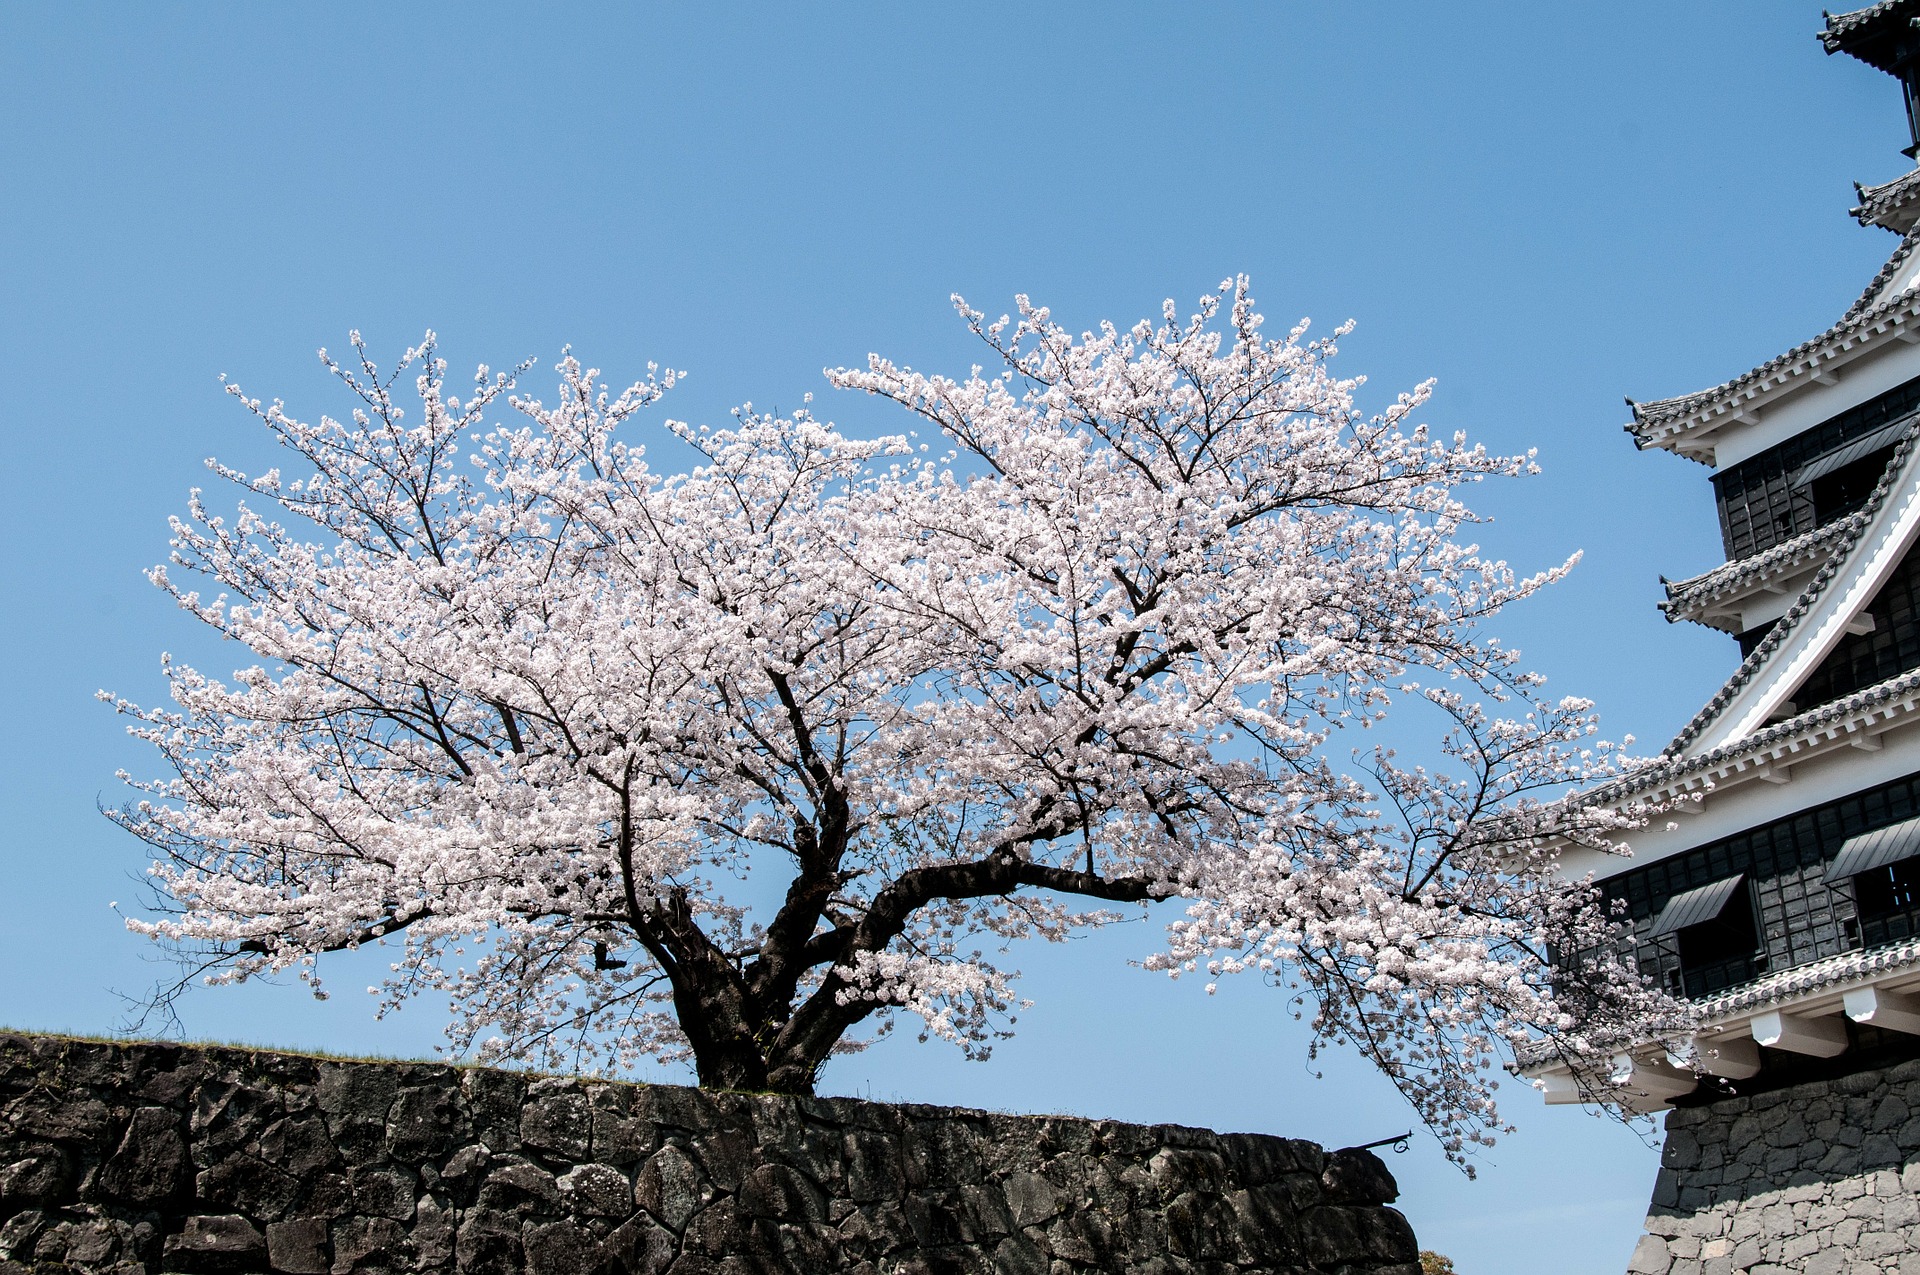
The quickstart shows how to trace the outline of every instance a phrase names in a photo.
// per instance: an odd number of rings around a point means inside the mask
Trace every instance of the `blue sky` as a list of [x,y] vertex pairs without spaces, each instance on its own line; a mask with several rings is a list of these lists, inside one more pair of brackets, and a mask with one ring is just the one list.
[[[266,455],[217,375],[316,411],[334,404],[311,352],[357,327],[388,358],[432,325],[457,366],[555,357],[565,342],[618,378],[653,360],[691,371],[673,414],[714,421],[739,400],[786,407],[815,390],[820,413],[855,429],[899,427],[878,405],[826,394],[819,371],[878,351],[922,367],[961,370],[976,356],[945,300],[955,290],[995,312],[1024,290],[1072,324],[1133,319],[1248,271],[1271,323],[1360,321],[1340,360],[1379,397],[1437,376],[1427,420],[1509,450],[1538,446],[1543,477],[1477,493],[1489,547],[1533,568],[1585,550],[1574,578],[1512,616],[1504,631],[1563,690],[1596,696],[1612,730],[1663,743],[1735,664],[1730,638],[1660,619],[1656,575],[1687,576],[1719,560],[1705,469],[1628,443],[1621,397],[1655,398],[1714,384],[1813,334],[1840,314],[1894,243],[1847,220],[1851,180],[1884,181],[1906,168],[1898,91],[1887,77],[1820,52],[1812,3],[1676,4],[1352,4],[554,7],[0,6],[0,413],[7,728],[0,741],[0,1023],[106,1031],[157,971],[107,906],[133,894],[141,847],[97,815],[118,767],[152,768],[92,692],[158,698],[157,654],[200,641],[141,578],[211,453],[248,467]],[[1035,1009],[989,1065],[903,1038],[828,1071],[835,1092],[1268,1131],[1346,1145],[1401,1131],[1411,1114],[1349,1056],[1306,1064],[1302,1033],[1273,994],[1229,984],[1216,1000],[1126,967],[1152,937],[1138,928],[1020,956]],[[1656,1159],[1628,1130],[1513,1093],[1508,1112],[1521,1126],[1466,1183],[1427,1139],[1393,1162],[1415,1228],[1470,1275],[1616,1273],[1633,1247]],[[439,1025],[425,1005],[378,1024],[366,1004],[252,987],[189,997],[184,1024],[194,1036],[403,1055],[431,1050]]]

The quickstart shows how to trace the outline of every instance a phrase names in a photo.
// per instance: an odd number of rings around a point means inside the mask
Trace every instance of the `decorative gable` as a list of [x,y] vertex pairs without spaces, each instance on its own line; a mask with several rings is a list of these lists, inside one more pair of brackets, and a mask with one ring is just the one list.
[[1668,756],[1693,757],[1737,742],[1769,726],[1815,707],[1816,700],[1796,704],[1795,697],[1805,686],[1821,695],[1823,704],[1862,687],[1847,685],[1855,669],[1872,665],[1855,657],[1868,648],[1850,647],[1835,664],[1827,664],[1849,636],[1866,636],[1877,624],[1871,607],[1902,568],[1920,530],[1920,465],[1914,464],[1914,427],[1910,425],[1876,487],[1860,509],[1848,516],[1849,529],[1838,542],[1827,565],[1817,572],[1788,611],[1746,658],[1733,677],[1668,747]]

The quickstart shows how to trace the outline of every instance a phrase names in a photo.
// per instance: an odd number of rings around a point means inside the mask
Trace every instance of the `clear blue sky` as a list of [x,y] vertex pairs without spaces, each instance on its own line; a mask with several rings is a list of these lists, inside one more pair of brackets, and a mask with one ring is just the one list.
[[[945,299],[954,290],[994,310],[1026,290],[1072,324],[1133,319],[1245,270],[1272,322],[1360,320],[1341,358],[1382,396],[1435,375],[1429,420],[1507,449],[1538,446],[1545,476],[1484,495],[1488,545],[1534,567],[1586,550],[1575,577],[1506,626],[1557,687],[1598,697],[1613,729],[1663,743],[1734,665],[1732,640],[1658,617],[1656,573],[1682,577],[1718,561],[1705,469],[1629,445],[1621,401],[1701,389],[1808,337],[1839,315],[1894,243],[1847,220],[1851,180],[1883,181],[1905,168],[1899,97],[1890,79],[1818,49],[1814,3],[1590,5],[1267,4],[637,7],[8,5],[0,9],[0,501],[7,726],[0,740],[0,1023],[105,1032],[156,972],[107,907],[132,896],[142,848],[97,815],[118,767],[153,768],[92,696],[99,686],[156,700],[158,653],[200,641],[142,579],[207,454],[255,464],[262,448],[216,375],[298,405],[333,406],[311,352],[357,326],[387,356],[433,325],[455,365],[554,356],[565,342],[618,377],[654,360],[692,371],[673,412],[712,421],[738,400],[789,406],[820,385],[819,369],[879,350],[919,366],[961,370],[974,356]],[[831,1067],[835,1092],[1268,1131],[1348,1145],[1405,1129],[1410,1113],[1352,1058],[1330,1057],[1315,1080],[1282,1004],[1256,987],[1167,986],[1123,964],[1151,938],[1137,929],[1025,955],[1028,1030],[983,1067],[907,1039]],[[1425,1139],[1392,1163],[1419,1234],[1472,1275],[1615,1275],[1632,1249],[1656,1160],[1627,1130],[1512,1094],[1520,1129],[1466,1183]],[[366,1003],[251,987],[190,997],[186,1028],[202,1037],[406,1055],[430,1050],[439,1026],[426,1006],[376,1025]],[[856,429],[886,423],[875,405],[825,396],[820,409]]]

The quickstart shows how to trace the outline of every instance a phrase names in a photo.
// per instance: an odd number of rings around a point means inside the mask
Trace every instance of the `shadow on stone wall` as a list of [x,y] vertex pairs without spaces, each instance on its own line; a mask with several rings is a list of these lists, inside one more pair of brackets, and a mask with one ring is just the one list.
[[746,1275],[837,1272],[883,1275],[1259,1272],[1418,1275],[1417,1248],[1384,1165],[1367,1151],[1327,1152],[1308,1142],[1189,1129],[827,1099],[713,1093],[421,1064],[352,1063],[265,1052],[0,1034],[0,1275],[56,1270],[206,1273],[470,1272],[486,1275]]
[[1905,1063],[1668,1113],[1665,1148],[1644,1236],[1628,1267],[1636,1275],[1788,1275],[1913,1275],[1920,1270],[1920,1062]]

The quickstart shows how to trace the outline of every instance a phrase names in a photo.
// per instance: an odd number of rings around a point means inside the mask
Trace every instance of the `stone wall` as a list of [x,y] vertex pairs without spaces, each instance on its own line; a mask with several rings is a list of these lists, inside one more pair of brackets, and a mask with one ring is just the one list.
[[1920,1270],[1920,1060],[1669,1112],[1665,1147],[1646,1229],[1628,1267],[1636,1275],[1787,1275],[1916,1275]]
[[421,1064],[358,1063],[266,1052],[0,1034],[0,1275],[63,1270],[110,1272],[473,1272],[477,1275],[756,1275],[780,1272],[1057,1275],[1085,1272],[1262,1272],[1419,1275],[1413,1233],[1391,1202],[1395,1183],[1374,1155],[1270,1137],[854,1101],[713,1093]]

